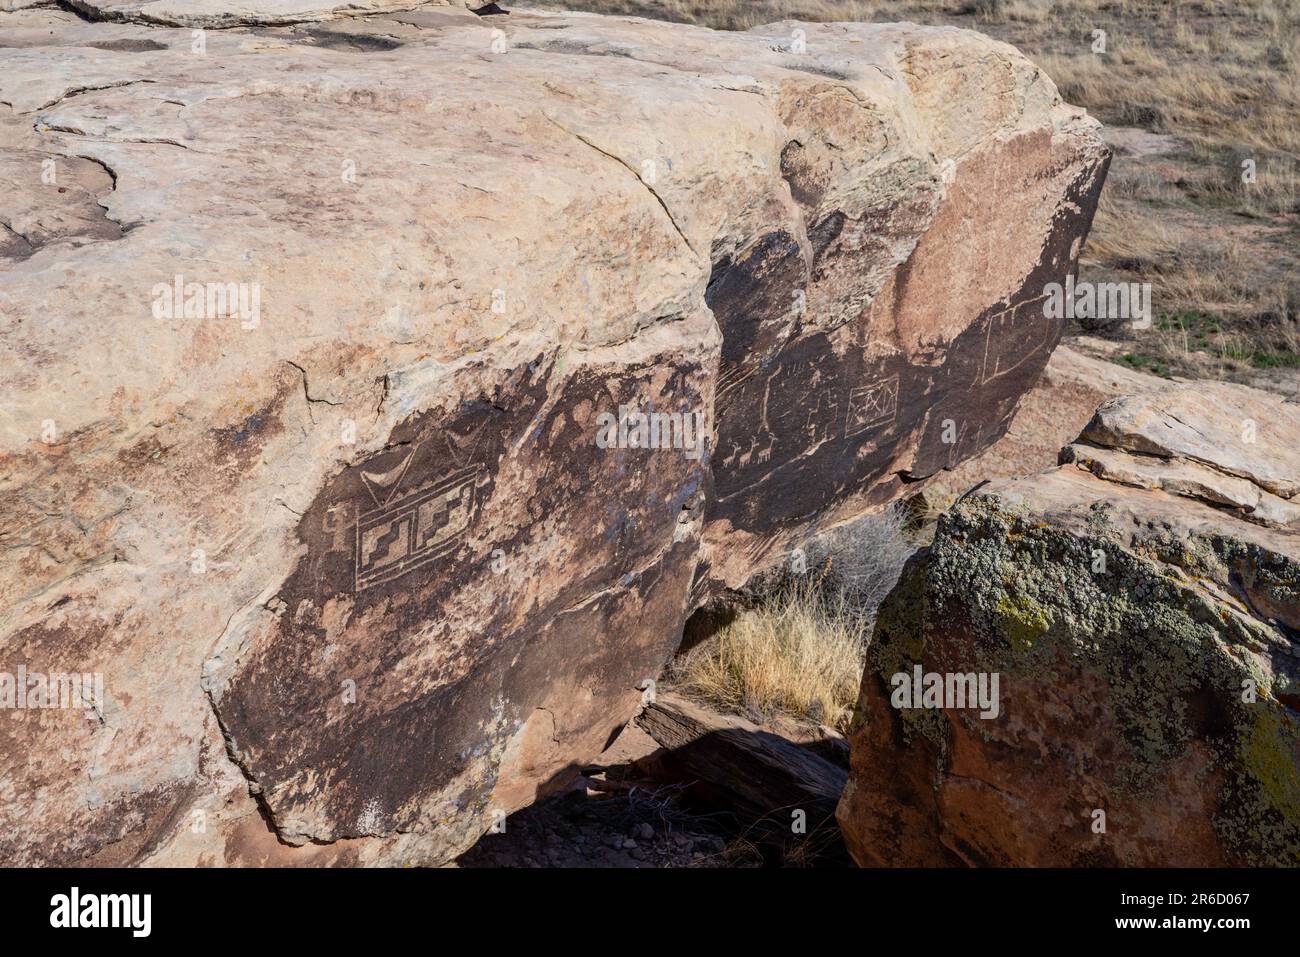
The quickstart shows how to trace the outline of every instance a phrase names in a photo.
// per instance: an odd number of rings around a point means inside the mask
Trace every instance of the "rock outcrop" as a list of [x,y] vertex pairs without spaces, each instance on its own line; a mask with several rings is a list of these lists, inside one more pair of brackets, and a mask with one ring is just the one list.
[[1172,381],[1089,355],[1067,341],[1054,351],[1036,384],[1023,396],[1004,435],[983,452],[942,473],[922,492],[938,505],[959,497],[982,483],[993,480],[1022,477],[1057,465],[1061,448],[1073,442],[1104,401],[1121,396],[1160,392],[1174,385]]
[[[679,784],[683,798],[730,817],[752,843],[787,848],[811,841],[824,856],[846,858],[835,822],[835,808],[846,783],[846,770],[807,747],[757,726],[740,716],[719,714],[691,699],[670,692],[658,695],[638,716],[635,724],[661,747],[658,753],[644,760],[657,775]],[[824,742],[831,747],[843,739],[829,738]]]
[[[317,23],[205,31],[85,20],[46,8],[3,14],[0,53],[0,325],[3,671],[103,675],[88,711],[16,710],[0,727],[0,859],[7,863],[439,863],[595,755],[640,706],[642,681],[658,674],[692,609],[775,561],[810,529],[883,503],[995,441],[1057,342],[1060,324],[1043,316],[1043,287],[1074,268],[1108,160],[1094,121],[1060,102],[1051,81],[1010,47],[967,32],[902,25],[774,25],[739,35],[626,19],[521,13],[498,19],[437,7]],[[107,18],[218,25],[326,17],[326,6],[165,0],[116,6],[77,2]]]
[[418,7],[484,8],[490,4],[468,0],[66,0],[71,7],[84,15],[97,20],[150,24],[192,28],[225,28],[249,26],[271,26],[363,17],[371,14],[409,11]]
[[[1300,472],[1300,406],[1246,387],[1202,382],[1105,403],[1052,471],[987,486],[941,519],[932,547],[911,562],[883,608],[869,654],[851,746],[852,773],[837,815],[856,860],[874,865],[1297,865],[1300,853],[1300,527],[1294,517]],[[951,697],[913,695],[916,671],[951,685]],[[996,693],[982,702],[957,697],[959,674]]]

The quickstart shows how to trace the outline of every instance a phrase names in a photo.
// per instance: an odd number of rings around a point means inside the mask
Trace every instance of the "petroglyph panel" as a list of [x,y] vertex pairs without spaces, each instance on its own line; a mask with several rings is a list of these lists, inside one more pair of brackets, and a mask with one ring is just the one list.
[[[538,707],[554,714],[556,736],[591,735],[594,756],[607,734],[637,706],[636,681],[658,672],[678,638],[686,613],[701,523],[680,520],[702,510],[705,464],[674,449],[599,449],[595,410],[621,406],[701,408],[706,363],[677,356],[659,362],[617,367],[580,367],[568,376],[538,363],[509,372],[482,398],[415,416],[394,430],[383,450],[348,468],[327,484],[300,523],[306,554],[271,604],[281,610],[238,666],[217,707],[245,767],[286,839],[333,839],[407,828],[432,828],[449,813],[470,829],[475,805],[486,811],[493,784],[484,750],[503,744]],[[616,656],[599,654],[590,637],[611,628],[621,636]],[[344,706],[333,692],[351,679],[357,686],[355,703]],[[441,788],[453,786],[459,812],[442,804]],[[574,695],[573,686],[610,689],[606,696]],[[477,780],[458,780],[475,768]]]
[[[709,515],[723,528],[741,528],[763,538],[807,520],[834,501],[863,489],[882,502],[898,495],[902,483],[920,480],[987,447],[1005,431],[1020,395],[1031,386],[1061,336],[1061,323],[1043,315],[1044,286],[1063,277],[1089,224],[1103,177],[1090,168],[1075,179],[1061,208],[1071,213],[1056,217],[1038,263],[1013,295],[980,308],[981,288],[946,289],[945,298],[965,305],[958,313],[970,317],[955,338],[877,357],[881,349],[863,341],[864,329],[895,328],[901,311],[909,309],[912,295],[923,307],[934,301],[934,292],[908,284],[919,270],[933,281],[980,275],[978,270],[946,273],[955,237],[927,234],[898,272],[897,284],[874,304],[862,320],[830,330],[812,324],[818,316],[794,317],[781,326],[774,318],[802,282],[814,284],[808,302],[815,303],[817,277],[800,273],[796,259],[780,242],[760,243],[749,256],[721,264],[710,286],[711,303],[722,330],[724,364],[717,404],[718,458],[714,479],[716,501]],[[1026,152],[1045,151],[1035,160],[1051,171],[1045,139],[1028,137],[1021,146]],[[944,422],[956,427],[944,442]],[[750,351],[734,348],[732,337]]]

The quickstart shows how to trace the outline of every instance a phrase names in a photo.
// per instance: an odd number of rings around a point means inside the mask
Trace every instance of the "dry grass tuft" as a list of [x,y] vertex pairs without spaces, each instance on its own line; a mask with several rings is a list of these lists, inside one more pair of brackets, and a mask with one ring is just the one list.
[[717,634],[682,657],[674,668],[673,683],[680,690],[703,698],[730,711],[749,714],[759,718],[782,710],[839,728],[844,727],[855,700],[862,671],[867,636],[860,622],[851,616],[843,599],[830,599],[812,580],[786,588],[736,619]]
[[904,512],[893,507],[847,525],[809,546],[806,572],[787,575],[764,600],[676,661],[671,677],[674,687],[737,713],[747,713],[759,721],[778,711],[792,714],[845,730],[858,693],[866,648],[878,606],[895,583],[906,560],[915,549],[904,531]]

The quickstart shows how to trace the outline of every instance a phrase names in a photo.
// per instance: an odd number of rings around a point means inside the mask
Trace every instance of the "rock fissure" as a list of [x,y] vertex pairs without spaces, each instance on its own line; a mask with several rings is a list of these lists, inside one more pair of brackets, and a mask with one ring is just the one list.
[[623,166],[652,197],[663,212],[680,239],[694,255],[699,255],[682,229],[665,201],[655,188],[647,183],[637,170],[620,157],[602,148],[580,133],[567,128],[553,117],[544,113],[545,118],[562,131],[604,156]]

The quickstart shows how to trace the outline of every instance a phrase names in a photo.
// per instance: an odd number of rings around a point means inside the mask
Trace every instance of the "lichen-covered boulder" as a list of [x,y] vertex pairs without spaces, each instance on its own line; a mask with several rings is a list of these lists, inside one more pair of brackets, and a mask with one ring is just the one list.
[[[507,813],[568,780],[634,715],[696,606],[778,561],[813,528],[882,504],[996,440],[1062,331],[1040,308],[1044,288],[1073,270],[1108,161],[1095,121],[1061,102],[1050,80],[1011,47],[968,32],[903,25],[779,25],[739,34],[631,19],[521,12],[486,19],[450,5],[277,26],[265,18],[302,18],[309,4],[180,0],[117,4],[84,3],[124,21],[175,19],[187,28],[85,20],[62,9],[0,13],[0,469],[1,639],[10,671],[102,673],[103,691],[84,712],[22,712],[0,723],[0,861],[7,863],[438,863],[456,855]],[[199,12],[231,30],[190,30]]]
[[[1297,407],[1249,388],[1197,385],[1108,402],[1055,470],[988,486],[941,518],[932,546],[916,557],[883,607],[868,657],[852,739],[852,774],[837,815],[857,861],[877,865],[1297,865],[1300,858],[1300,532],[1250,516],[1239,500],[1204,492],[1232,479],[1251,484],[1258,475],[1277,493],[1292,489],[1300,473],[1281,474],[1296,439]],[[998,700],[991,716],[941,690],[929,700],[901,700],[894,676],[912,676],[918,664],[921,674],[995,676]],[[1204,483],[1137,481],[1125,470],[1098,468],[1098,456],[1127,456],[1121,445],[1144,448],[1134,460],[1152,475],[1205,470]]]

